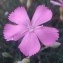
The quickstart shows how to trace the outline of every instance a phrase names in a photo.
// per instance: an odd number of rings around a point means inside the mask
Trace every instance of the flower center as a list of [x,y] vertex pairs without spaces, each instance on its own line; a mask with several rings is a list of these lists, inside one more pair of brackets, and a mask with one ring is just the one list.
[[35,27],[33,26],[29,26],[27,27],[29,31],[30,32],[34,32],[34,30],[41,28],[43,28],[43,25]]
[[29,32],[33,32],[35,28],[36,27],[30,26],[28,28]]

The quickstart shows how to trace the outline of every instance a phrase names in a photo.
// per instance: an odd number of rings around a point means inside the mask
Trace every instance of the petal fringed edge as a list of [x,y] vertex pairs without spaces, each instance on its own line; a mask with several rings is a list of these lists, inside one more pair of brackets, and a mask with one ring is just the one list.
[[37,37],[34,33],[27,33],[20,44],[18,48],[19,48],[22,53],[26,56],[31,56],[37,53],[40,49],[40,45],[39,41]]

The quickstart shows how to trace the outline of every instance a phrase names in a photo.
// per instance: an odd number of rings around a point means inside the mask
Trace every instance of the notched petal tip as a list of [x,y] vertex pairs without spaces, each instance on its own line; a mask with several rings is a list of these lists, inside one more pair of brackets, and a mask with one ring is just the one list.
[[20,50],[24,55],[29,57],[39,52],[41,46],[40,45],[39,41],[37,37],[34,33],[27,33],[18,47]]
[[[22,7],[18,7],[12,12],[8,15],[8,19],[12,22],[18,24],[26,24],[28,22],[30,22],[30,20],[26,11],[25,7],[21,6]],[[24,18],[25,16],[25,20]],[[29,24],[30,23],[28,23],[28,24]]]
[[14,12],[15,12],[21,9],[22,8],[24,7],[17,7],[17,8],[10,13],[9,13],[8,17],[9,21],[12,17],[13,19],[13,16]]
[[58,40],[59,36],[58,30],[56,28],[44,27],[42,28],[35,31],[35,32],[37,35],[42,44],[44,44],[46,46],[51,46]]
[[3,32],[3,36],[6,41],[11,41],[9,40],[8,39],[6,33],[7,29],[8,31],[8,25],[10,24],[5,24],[4,27]]
[[[17,37],[19,37],[15,34],[17,34],[21,35],[20,34],[21,29],[20,31],[21,27],[18,25],[6,24],[4,27],[3,33],[4,39],[6,39],[8,41],[13,40],[14,36]],[[17,38],[16,37],[16,39],[17,39]]]
[[36,9],[36,10],[32,19],[32,24],[35,26],[45,23],[51,20],[53,15],[52,11],[50,10],[52,9],[50,9],[44,5],[39,5]]

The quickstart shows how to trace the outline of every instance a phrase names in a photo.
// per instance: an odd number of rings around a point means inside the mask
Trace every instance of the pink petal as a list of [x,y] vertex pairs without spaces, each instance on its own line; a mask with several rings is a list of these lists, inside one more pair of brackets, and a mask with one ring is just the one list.
[[52,11],[43,5],[39,5],[36,10],[32,19],[32,25],[35,26],[42,24],[49,21],[50,19],[51,21],[52,15]]
[[52,46],[56,41],[56,39],[57,41],[59,37],[58,30],[56,28],[44,27],[37,29],[35,32],[40,40],[41,42],[42,43],[46,46]]
[[62,3],[63,1],[63,0],[60,0],[58,1]]
[[38,39],[36,35],[32,32],[28,33],[27,33],[25,37],[23,39],[21,43],[18,48],[19,48],[22,53],[26,56],[31,56],[37,53],[40,49],[40,44]]
[[61,6],[61,3],[56,1],[51,0],[50,2],[54,5],[58,5]]
[[8,19],[12,22],[16,23],[17,24],[24,24],[25,25],[30,23],[30,20],[24,7],[19,7],[15,9],[14,12],[11,12],[8,17],[10,17]]
[[15,40],[15,41],[22,37],[27,30],[25,26],[21,25],[23,26],[19,25],[6,24],[4,28],[3,35],[4,33],[4,37],[7,41],[11,40]]

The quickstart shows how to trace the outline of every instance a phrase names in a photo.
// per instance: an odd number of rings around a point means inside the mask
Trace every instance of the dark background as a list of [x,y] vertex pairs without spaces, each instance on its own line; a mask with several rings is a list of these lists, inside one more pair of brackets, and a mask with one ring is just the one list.
[[[59,16],[60,18],[60,14],[59,7],[57,6],[52,5],[49,1],[50,0],[34,0],[30,7],[27,11],[30,17],[31,20],[32,17],[36,7],[41,4],[45,4],[47,6],[51,9],[53,13],[53,17],[51,21],[47,23],[43,24],[47,26],[52,26],[57,28],[59,31],[60,36],[58,40],[58,42],[62,43],[60,44],[62,45],[57,48],[49,48],[42,51],[38,53],[30,58],[31,63],[63,63],[63,24],[62,20],[60,20]],[[16,63],[14,62],[19,60],[20,61],[24,58],[26,57],[18,50],[18,45],[20,40],[17,42],[12,41],[6,42],[6,41],[3,36],[3,31],[4,25],[10,20],[7,19],[8,17],[7,18],[8,14],[7,13],[11,12],[13,10],[17,7],[22,5],[26,7],[25,4],[21,4],[19,0],[0,0],[0,63]]]

